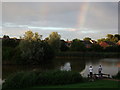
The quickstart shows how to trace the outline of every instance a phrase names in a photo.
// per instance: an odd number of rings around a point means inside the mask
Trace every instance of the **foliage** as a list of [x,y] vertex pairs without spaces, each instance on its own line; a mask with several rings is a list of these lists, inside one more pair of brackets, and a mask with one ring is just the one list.
[[18,45],[16,48],[15,46],[13,53],[14,51],[14,55],[12,57],[12,61],[16,64],[24,64],[22,63],[23,61],[23,60],[21,56],[21,52],[22,53]]
[[42,36],[43,35],[39,35],[37,32],[33,33],[30,29],[29,31],[25,32],[23,39],[25,40],[32,41],[36,41],[41,40]]
[[90,37],[86,37],[82,40],[87,41],[91,40],[91,38]]
[[115,37],[111,34],[107,34],[107,38],[109,39],[113,39],[111,38]]
[[52,32],[49,36],[48,42],[52,47],[54,50],[55,51],[59,51],[60,49],[60,43],[61,45],[60,40],[61,36],[56,32]]
[[[63,40],[59,39],[62,37],[56,32],[52,32],[48,37],[43,40],[41,40],[42,36],[43,35],[39,35],[37,32],[33,33],[32,31],[27,31],[21,39],[11,38],[7,35],[4,35],[2,39],[2,57],[3,61],[11,61],[15,62],[19,64],[25,64],[32,63],[34,64],[44,62],[49,60],[53,58],[54,54],[56,54],[60,51],[64,52],[67,51],[71,51],[76,52],[74,51],[85,52],[119,52],[120,50],[120,45],[107,45],[109,46],[103,49],[99,44],[99,42],[104,41],[110,41],[111,43],[114,42],[114,44],[118,42],[119,39],[120,41],[120,34],[113,34],[115,35],[109,34],[105,37],[107,38],[98,39],[98,43],[91,43],[86,44],[87,40],[88,41],[92,39],[88,37],[84,38],[85,41],[82,41],[78,39],[73,39],[72,42],[68,43]],[[88,48],[86,48],[86,45],[91,46]]]
[[98,42],[98,43],[102,41],[106,41],[106,39],[105,38],[102,38],[97,40]]
[[120,35],[118,34],[113,35],[111,34],[107,34],[107,38],[106,39],[107,41],[118,42]]
[[74,39],[72,42],[70,49],[72,51],[85,51],[85,45],[78,39]]
[[6,79],[5,83],[3,83],[3,89],[10,88],[21,88],[33,85],[35,80],[37,79],[37,77],[35,73],[33,72],[18,72],[18,73],[11,75]]
[[13,48],[19,45],[20,40],[14,39],[3,39],[2,42],[2,46],[5,47],[12,47]]
[[39,64],[50,60],[54,57],[54,53],[52,49],[49,45],[49,44],[43,41],[32,41],[30,42],[26,40],[23,40],[21,41],[19,46],[22,53],[21,56],[23,58],[23,62],[21,63],[26,64]]
[[120,39],[120,34],[115,34],[114,37],[118,39],[119,41]]
[[4,47],[3,45],[2,50],[2,58],[3,62],[5,59],[6,61],[11,60],[13,55],[14,55],[14,49],[10,47]]
[[7,89],[20,88],[32,87],[36,85],[36,86],[38,85],[40,86],[43,85],[41,86],[46,85],[61,85],[74,83],[83,82],[84,80],[81,75],[77,72],[65,71],[56,71],[42,72],[42,73],[37,71],[33,71],[31,72],[20,72],[15,74],[11,76],[6,79],[5,83],[3,83],[3,89]]
[[62,51],[67,51],[69,49],[67,45],[66,46],[66,42],[63,40],[61,40],[61,44],[60,49]]
[[101,52],[103,51],[103,47],[102,47],[98,44],[92,44],[91,49],[92,51]]
[[6,37],[10,37],[8,36],[4,36],[4,38],[2,41],[2,57],[3,61],[7,60],[5,61],[12,60],[13,56],[15,57],[15,52],[14,51],[19,44],[20,41],[16,39],[5,38]]
[[98,42],[104,41],[108,41],[115,42],[115,43],[119,41],[120,39],[120,34],[113,34],[115,35],[111,34],[107,34],[106,37],[107,38],[98,39]]
[[37,82],[39,86],[40,85],[57,85],[55,84],[59,85],[72,83],[83,82],[83,78],[82,77],[78,72],[64,71],[54,71],[52,72],[47,72],[43,73],[38,76],[39,77]]
[[104,51],[107,52],[119,52],[120,50],[120,46],[116,46],[118,45],[114,46],[110,46],[105,48]]

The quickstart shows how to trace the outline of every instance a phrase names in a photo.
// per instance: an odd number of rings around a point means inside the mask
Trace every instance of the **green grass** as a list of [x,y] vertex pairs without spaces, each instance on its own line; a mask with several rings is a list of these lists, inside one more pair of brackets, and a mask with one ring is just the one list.
[[115,89],[120,88],[120,82],[108,80],[97,80],[93,82],[79,83],[75,84],[61,85],[56,85],[42,86],[37,86],[29,88],[19,89],[6,89],[9,90],[39,90],[43,88],[45,89],[49,88],[47,89],[52,88],[97,88],[95,89],[100,88],[115,88],[113,89],[117,88]]
[[[49,86],[40,86],[42,87],[39,86],[33,87],[34,89],[37,88],[37,89],[40,88],[118,88],[118,85],[120,88],[120,82],[107,80],[96,80],[98,81],[91,82],[81,83],[75,84],[63,85]],[[32,89],[32,88],[31,87],[31,89]]]

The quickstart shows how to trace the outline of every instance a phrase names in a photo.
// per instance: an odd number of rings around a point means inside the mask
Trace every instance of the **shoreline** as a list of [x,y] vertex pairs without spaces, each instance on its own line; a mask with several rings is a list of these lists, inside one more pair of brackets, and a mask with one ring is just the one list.
[[73,57],[80,58],[86,58],[84,57],[88,58],[92,58],[90,57],[95,58],[120,58],[120,52],[61,52],[57,53],[55,57],[58,58],[68,58],[66,57],[71,58],[75,58]]

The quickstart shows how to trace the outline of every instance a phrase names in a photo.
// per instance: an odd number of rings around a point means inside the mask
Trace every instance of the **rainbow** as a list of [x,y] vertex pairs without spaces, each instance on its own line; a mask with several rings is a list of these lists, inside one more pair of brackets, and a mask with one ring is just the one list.
[[86,19],[87,14],[90,4],[89,2],[85,2],[81,5],[83,6],[80,6],[80,11],[78,17],[77,28],[81,28],[84,27],[84,26]]

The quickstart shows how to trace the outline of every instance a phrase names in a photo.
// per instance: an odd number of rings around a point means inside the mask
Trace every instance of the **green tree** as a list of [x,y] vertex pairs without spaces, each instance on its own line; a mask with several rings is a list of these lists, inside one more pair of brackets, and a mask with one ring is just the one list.
[[116,42],[118,41],[119,35],[117,35],[107,34],[107,38],[106,39],[107,41]]
[[26,31],[24,36],[19,45],[19,46],[21,53],[22,61],[20,61],[20,63],[27,64],[39,64],[50,60],[54,57],[54,53],[52,49],[48,43],[41,40],[40,41],[40,37],[37,32],[36,34],[35,32],[35,34],[30,31]]
[[23,60],[22,62],[21,60],[22,63],[27,64],[38,64],[43,63],[50,60],[54,57],[54,53],[52,49],[49,44],[43,41],[32,41],[30,42],[26,40],[23,40],[21,41],[19,46],[22,53],[21,52],[21,56]]
[[43,35],[39,35],[37,31],[36,33],[35,31],[34,36],[32,39],[35,41],[41,40],[42,36]]
[[49,37],[47,37],[43,40],[46,42],[50,41],[49,40]]
[[91,40],[91,38],[90,37],[86,37],[82,40],[87,41]]
[[33,33],[30,29],[29,31],[25,32],[23,39],[25,40],[32,41],[36,41],[41,40],[42,36],[43,35],[39,35],[37,32]]
[[111,34],[107,34],[108,41],[109,40],[111,40],[114,36]]
[[75,51],[85,51],[85,46],[82,42],[82,41],[78,39],[74,39],[73,41],[72,39],[72,43],[70,49],[70,50]]
[[61,46],[60,40],[61,36],[56,32],[52,32],[49,36],[48,43],[53,47],[55,51],[59,51],[60,49],[60,44]]
[[98,43],[102,41],[106,41],[106,39],[104,38],[99,39],[97,41]]

